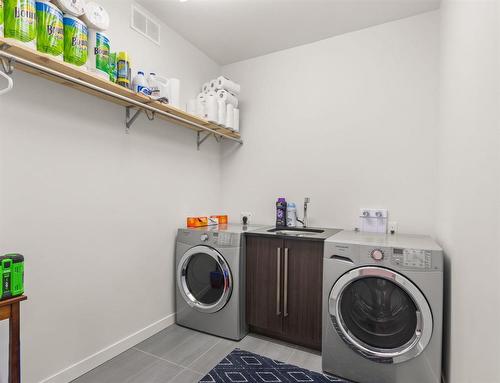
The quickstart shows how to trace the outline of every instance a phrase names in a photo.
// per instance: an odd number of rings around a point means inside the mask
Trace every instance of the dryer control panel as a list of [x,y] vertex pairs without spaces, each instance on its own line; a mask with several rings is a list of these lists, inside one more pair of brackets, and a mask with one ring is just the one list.
[[410,268],[423,269],[432,269],[432,257],[431,259],[432,252],[427,250],[413,249],[404,249],[394,248],[393,251],[392,262],[396,265]]
[[361,254],[363,258],[369,262],[369,264],[373,264],[390,267],[396,267],[399,269],[428,271],[435,269],[432,258],[432,251],[428,250],[409,248],[394,248],[379,246],[381,247],[361,246]]

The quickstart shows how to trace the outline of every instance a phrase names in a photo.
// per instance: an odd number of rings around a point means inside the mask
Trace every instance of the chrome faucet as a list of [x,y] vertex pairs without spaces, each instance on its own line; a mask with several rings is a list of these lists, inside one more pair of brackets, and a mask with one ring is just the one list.
[[304,228],[308,227],[308,218],[307,213],[308,205],[310,202],[310,198],[308,197],[307,196],[304,200],[304,206],[303,223],[302,221],[303,225]]

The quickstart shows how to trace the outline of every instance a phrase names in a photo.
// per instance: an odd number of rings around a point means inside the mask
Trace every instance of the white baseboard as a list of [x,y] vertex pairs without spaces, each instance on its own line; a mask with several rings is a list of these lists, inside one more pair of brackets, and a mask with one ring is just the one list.
[[68,383],[91,370],[141,342],[162,330],[175,323],[175,313],[174,313],[130,335],[70,366],[39,382],[40,383]]

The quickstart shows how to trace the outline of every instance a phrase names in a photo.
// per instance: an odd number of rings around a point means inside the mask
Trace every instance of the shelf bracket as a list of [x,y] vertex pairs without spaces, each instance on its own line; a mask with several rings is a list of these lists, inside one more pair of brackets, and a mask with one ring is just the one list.
[[142,111],[141,109],[137,110],[131,118],[131,110],[135,108],[128,106],[130,107],[126,107],[126,116],[125,120],[126,132],[128,134],[130,133],[130,129],[133,124],[139,116]]
[[207,140],[213,133],[211,132],[207,133],[206,135],[202,137],[202,135],[200,131],[198,131],[197,134],[197,149],[199,152],[201,144]]
[[[3,72],[8,75],[12,74],[14,70],[15,59],[14,58],[10,58],[0,57],[0,61],[2,68]],[[10,47],[6,44],[5,44],[0,47],[0,50],[5,51]]]

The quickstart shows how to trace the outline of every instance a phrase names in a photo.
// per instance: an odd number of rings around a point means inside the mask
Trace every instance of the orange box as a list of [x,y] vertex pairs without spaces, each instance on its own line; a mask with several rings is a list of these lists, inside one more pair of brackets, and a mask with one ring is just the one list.
[[208,225],[208,217],[188,217],[187,220],[187,227],[190,228],[203,227]]
[[194,217],[188,217],[187,220],[187,227],[190,228],[194,228],[201,227],[218,225],[223,224],[227,224],[228,222],[228,216],[226,215],[213,215],[209,217],[204,216]]
[[209,218],[217,218],[219,224],[227,224],[228,222],[228,216],[226,215],[213,215]]

